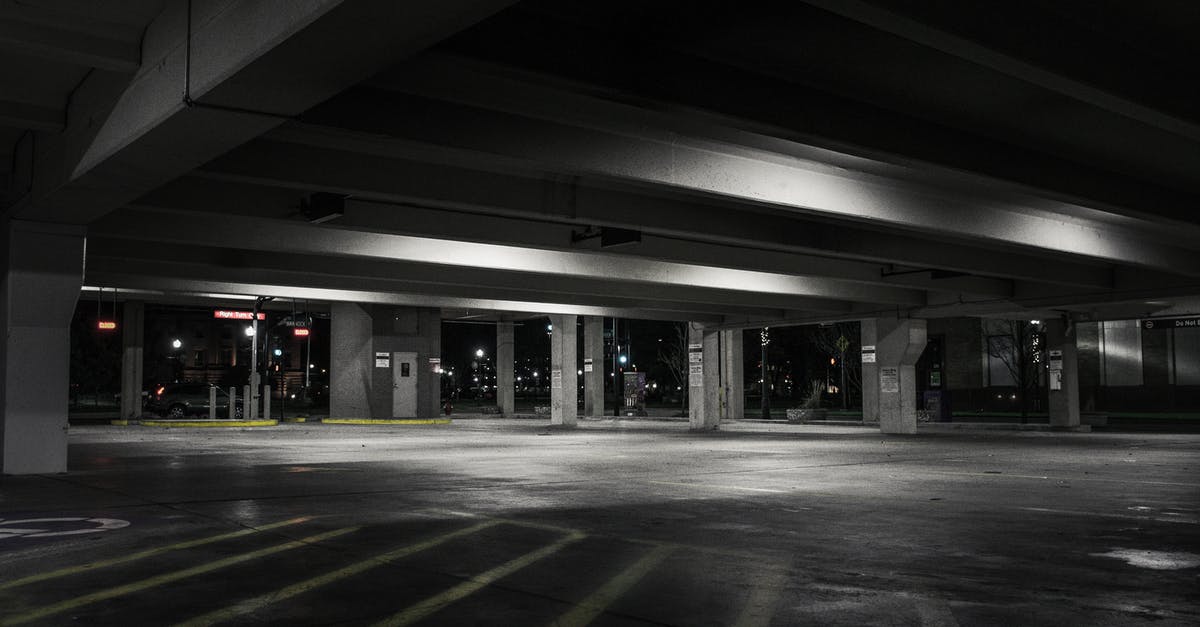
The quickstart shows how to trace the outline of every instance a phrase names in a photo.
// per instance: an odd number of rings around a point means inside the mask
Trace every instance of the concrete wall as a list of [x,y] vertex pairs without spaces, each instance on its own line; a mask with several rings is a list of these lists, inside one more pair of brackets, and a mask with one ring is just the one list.
[[375,353],[416,352],[418,357],[415,366],[417,381],[417,418],[435,417],[440,411],[440,382],[428,359],[440,357],[440,312],[435,309],[413,308],[335,303],[331,311],[331,357],[330,416],[340,418],[392,418],[392,404],[394,359],[388,368],[375,367]]

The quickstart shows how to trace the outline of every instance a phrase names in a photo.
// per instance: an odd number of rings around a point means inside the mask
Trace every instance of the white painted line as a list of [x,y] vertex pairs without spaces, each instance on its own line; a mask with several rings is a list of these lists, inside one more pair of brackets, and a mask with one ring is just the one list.
[[713,484],[706,484],[679,482],[674,482],[651,480],[644,480],[645,483],[665,485],[681,486],[699,489],[716,489],[757,492],[785,494],[790,492],[786,490],[781,490],[740,486],[732,486]]

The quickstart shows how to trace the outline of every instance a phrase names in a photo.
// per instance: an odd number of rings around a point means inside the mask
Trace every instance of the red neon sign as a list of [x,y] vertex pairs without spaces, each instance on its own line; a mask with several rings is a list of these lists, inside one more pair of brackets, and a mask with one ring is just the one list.
[[310,329],[303,327],[295,327],[293,330],[295,337],[306,337],[310,335]]
[[[214,310],[213,314],[215,319],[246,320],[254,320],[254,312],[249,311],[227,310]],[[267,315],[261,311],[257,315],[258,320],[265,320]]]
[[115,330],[117,327],[117,323],[114,321],[99,320],[97,323],[97,329],[104,331]]

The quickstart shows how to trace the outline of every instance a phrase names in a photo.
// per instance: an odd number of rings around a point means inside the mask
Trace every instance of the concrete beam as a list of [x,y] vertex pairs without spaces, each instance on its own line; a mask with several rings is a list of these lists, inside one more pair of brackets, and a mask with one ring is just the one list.
[[636,124],[611,123],[596,129],[593,121],[552,122],[454,103],[356,87],[303,115],[302,122],[357,132],[385,135],[466,166],[515,168],[604,177],[668,189],[765,204],[823,216],[1013,246],[1023,250],[1061,253],[1200,276],[1200,252],[1178,245],[1166,245],[1109,222],[1082,217],[1094,209],[989,188],[968,194],[945,188],[832,166],[812,148],[780,140],[778,151],[764,150],[647,124],[642,116]]
[[[442,283],[423,279],[424,271],[414,271],[415,277],[407,276],[414,267],[400,263],[391,265],[397,278],[339,272],[307,264],[234,267],[197,260],[175,261],[156,256],[113,257],[98,253],[89,256],[88,282],[130,289],[144,285],[144,280],[177,278],[180,282],[176,290],[184,291],[193,281],[275,284],[300,288],[381,293],[448,302],[476,303],[494,301],[566,304],[610,310],[653,310],[676,313],[671,319],[693,314],[701,315],[776,316],[799,311],[757,306],[751,293],[729,294],[720,291],[662,286],[641,287],[613,282],[611,292],[603,292],[604,282],[529,274],[525,275],[481,271],[492,283]],[[119,277],[135,277],[130,284],[105,283]],[[815,315],[826,307],[815,307],[809,314]],[[563,282],[579,284],[557,289]],[[796,306],[808,299],[794,299]]]
[[58,132],[62,130],[65,124],[65,113],[57,108],[4,100],[0,100],[0,127],[10,127],[40,131]]
[[293,298],[332,302],[348,302],[405,306],[498,311],[535,315],[545,315],[551,313],[566,313],[578,315],[615,316],[649,320],[675,321],[686,315],[713,325],[722,323],[725,316],[711,312],[691,313],[656,309],[652,306],[623,308],[609,305],[584,305],[559,301],[542,302],[498,299],[437,296],[386,292],[375,290],[309,287],[283,283],[187,278],[186,274],[171,271],[158,275],[141,272],[132,273],[96,271],[89,267],[88,279],[96,283],[120,288],[164,293],[181,297],[231,299],[257,295],[288,299]]
[[[236,186],[226,194],[193,178],[172,195],[169,190],[150,196],[151,202],[194,209],[228,206],[253,191],[237,184],[268,185],[308,191],[331,191],[404,205],[403,215],[388,204],[349,202],[347,218],[361,225],[431,236],[451,222],[463,231],[460,238],[496,242],[498,237],[518,233],[516,242],[557,238],[556,247],[567,241],[552,230],[582,225],[600,225],[641,230],[647,235],[632,254],[687,261],[712,253],[750,270],[764,263],[784,263],[826,276],[886,285],[960,291],[998,296],[1013,290],[1012,286],[987,278],[1013,278],[1061,285],[1111,287],[1111,273],[1103,266],[1058,258],[1055,273],[1046,273],[1044,258],[991,247],[981,256],[979,244],[950,241],[909,232],[885,232],[850,223],[835,224],[806,214],[732,202],[645,194],[579,184],[568,178],[562,181],[449,166],[405,143],[294,124],[270,132],[270,140],[258,140],[205,165],[200,175]],[[882,278],[880,263],[933,268],[976,275],[972,279],[932,280],[915,274]],[[447,209],[468,212],[472,220],[448,218]]]
[[1177,116],[1141,102],[1137,98],[1100,87],[1092,82],[1082,80],[952,32],[894,12],[870,2],[859,0],[804,0],[806,3],[884,31],[1039,86],[1043,88],[1167,131],[1196,140],[1200,139],[1200,125],[1196,121]]
[[130,42],[58,28],[8,17],[0,17],[0,46],[9,50],[53,61],[89,68],[129,73],[136,71],[140,64],[140,47],[137,42]]
[[[872,302],[902,302],[908,305],[924,305],[924,293],[898,288],[868,287],[830,279],[631,258],[615,254],[596,252],[568,252],[388,234],[288,221],[228,216],[217,222],[208,214],[123,211],[96,227],[101,235],[152,241],[162,237],[163,232],[187,233],[187,240],[194,245],[382,260],[403,261],[462,267],[483,267],[506,271],[548,274],[574,278],[619,277],[624,282],[730,290],[737,292],[833,299],[855,298]],[[143,228],[150,223],[157,224],[155,229]]]
[[[100,128],[75,155],[58,146],[50,168],[43,169],[35,197],[20,208],[21,214],[84,224],[279,124],[404,57],[470,25],[506,5],[504,1],[466,0],[412,2],[312,0],[307,2],[239,0],[232,2],[204,0],[195,3],[171,2],[145,32],[141,69],[115,101],[98,103],[95,111],[80,111],[70,119]],[[78,203],[77,194],[86,189],[89,203]]]

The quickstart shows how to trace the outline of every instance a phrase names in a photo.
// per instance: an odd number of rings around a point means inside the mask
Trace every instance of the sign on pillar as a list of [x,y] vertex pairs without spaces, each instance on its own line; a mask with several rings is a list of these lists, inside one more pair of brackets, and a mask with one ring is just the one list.
[[702,344],[697,343],[688,345],[689,383],[689,387],[703,387],[703,348]]
[[882,367],[880,370],[880,392],[897,393],[900,391],[899,373],[899,368],[895,367]]

